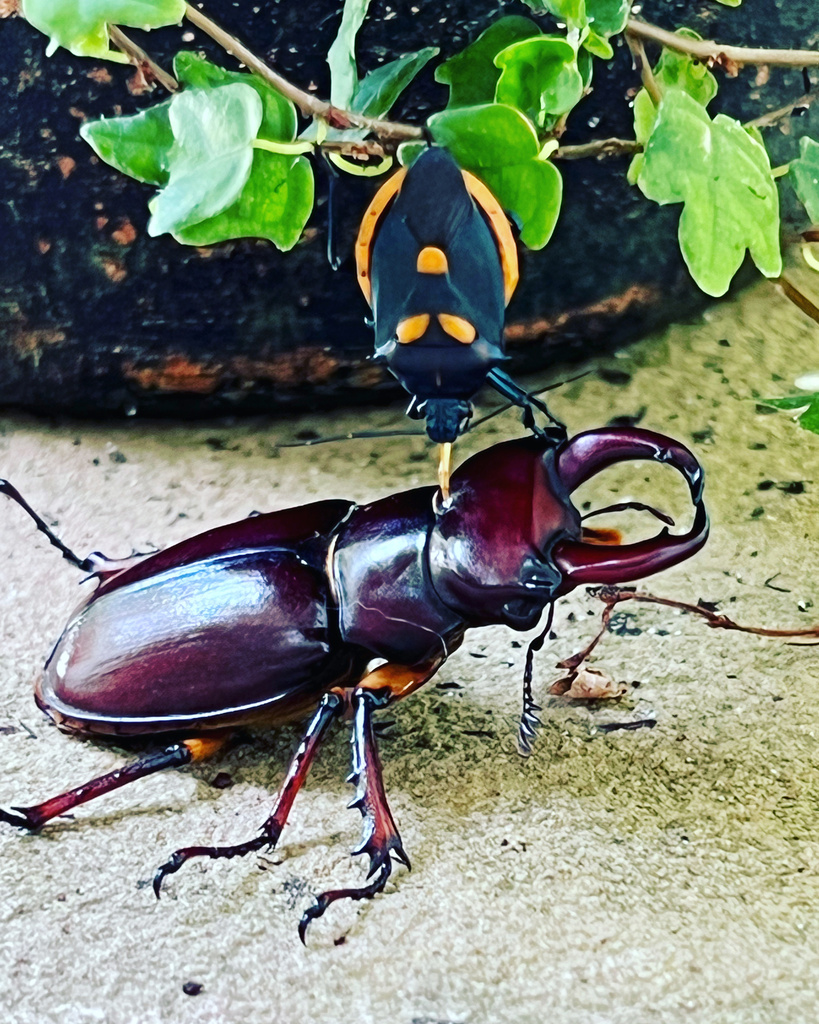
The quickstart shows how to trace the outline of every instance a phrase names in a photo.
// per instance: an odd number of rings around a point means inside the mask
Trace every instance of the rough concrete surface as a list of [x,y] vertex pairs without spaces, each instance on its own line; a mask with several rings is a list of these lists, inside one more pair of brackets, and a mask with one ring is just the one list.
[[[813,1021],[819,977],[819,720],[817,650],[710,629],[701,621],[664,609],[627,607],[622,634],[606,636],[594,663],[629,685],[625,698],[593,705],[545,697],[559,661],[592,636],[600,606],[582,593],[560,603],[554,640],[535,661],[544,724],[529,760],[517,756],[514,740],[526,638],[499,627],[473,631],[432,683],[386,715],[395,722],[381,741],[387,787],[412,863],[375,902],[336,904],[300,945],[295,927],[313,892],[362,879],[363,864],[347,853],[357,839],[359,815],[345,808],[348,746],[342,727],[330,738],[295,809],[277,852],[227,862],[193,862],[170,880],[159,903],[147,885],[157,865],[181,844],[238,842],[253,835],[266,815],[299,732],[294,728],[259,735],[211,764],[152,777],[86,806],[32,837],[0,824],[0,1003],[3,1020],[24,1024],[165,1024],[346,1024],[354,1022],[497,1024],[548,1021],[552,1024],[745,1024]],[[818,438],[797,428],[787,414],[760,415],[751,396],[784,394],[795,376],[818,365],[817,328],[765,283],[737,300],[646,340],[554,394],[551,405],[576,430],[646,409],[642,422],[689,442],[707,467],[713,534],[706,550],[685,566],[650,581],[656,594],[714,601],[743,623],[803,626],[819,619]],[[399,409],[362,416],[336,414],[284,423],[51,425],[21,416],[1,420],[0,467],[75,549],[121,555],[168,543],[251,512],[336,495],[362,500],[434,479],[433,457],[420,438],[362,441],[275,453],[272,444],[309,427],[322,434],[404,422]],[[77,573],[52,550],[17,507],[0,503],[0,801],[32,803],[123,763],[129,751],[61,735],[33,705],[30,686],[79,593]],[[653,501],[683,517],[689,515],[684,491],[668,469],[631,464],[602,476],[584,498],[600,505],[631,497]],[[459,456],[521,430],[508,413],[459,445]],[[596,725],[656,717],[656,729],[605,734]],[[209,785],[218,771],[229,772],[235,785],[223,791]],[[763,484],[805,481],[802,494]],[[197,997],[182,993],[188,980],[203,985]],[[629,513],[628,528],[654,529]]]

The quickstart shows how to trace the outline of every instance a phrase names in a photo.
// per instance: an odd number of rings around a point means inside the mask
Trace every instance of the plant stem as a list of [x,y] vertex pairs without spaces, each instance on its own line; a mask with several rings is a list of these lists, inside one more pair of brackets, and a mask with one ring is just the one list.
[[789,104],[776,110],[767,113],[745,124],[745,127],[752,127],[761,128],[773,126],[780,121],[793,116],[795,108],[808,108],[816,97],[816,93],[808,93]]
[[334,107],[329,103],[319,99],[293,85],[270,67],[237,39],[192,5],[186,4],[185,17],[254,73],[266,81],[297,106],[304,116],[318,118],[335,128],[365,127],[381,139],[398,141],[423,138],[423,130],[418,127],[368,117],[364,115]]
[[642,144],[634,140],[627,140],[615,138],[605,139],[578,145],[560,146],[552,155],[552,159],[559,160],[577,160],[591,157],[600,158],[633,155],[643,151]]
[[627,31],[625,37],[637,69],[640,74],[643,85],[655,106],[658,107],[662,99],[662,94],[655,78],[649,62],[641,39]]
[[784,295],[804,313],[819,324],[819,309],[813,301],[799,289],[786,277],[783,275],[771,282],[775,285],[779,287]]
[[760,65],[762,64],[793,67],[819,66],[819,51],[809,50],[794,50],[750,48],[719,44],[713,41],[691,39],[660,28],[656,26],[630,18],[627,24],[628,33],[660,44],[670,49],[689,54],[705,62]]
[[128,56],[133,64],[151,77],[171,93],[179,90],[179,84],[175,78],[155,63],[143,49],[134,42],[117,25],[109,24],[108,29],[110,39],[119,49]]

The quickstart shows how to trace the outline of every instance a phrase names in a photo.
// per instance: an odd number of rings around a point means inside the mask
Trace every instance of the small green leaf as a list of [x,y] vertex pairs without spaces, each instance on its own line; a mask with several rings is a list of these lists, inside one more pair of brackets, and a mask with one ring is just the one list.
[[819,434],[819,393],[808,393],[798,396],[793,396],[777,399],[761,399],[764,404],[785,410],[803,410],[797,419],[800,426],[814,433]]
[[523,0],[534,10],[540,12],[547,11],[566,24],[570,28],[585,28],[588,24],[588,19],[586,11],[587,0]]
[[[664,47],[653,73],[661,94],[672,88],[679,88],[706,107],[717,93],[718,87],[716,79],[706,66],[689,55]],[[657,108],[645,89],[641,89],[635,98],[633,106],[635,139],[646,146],[656,119]],[[630,184],[635,184],[642,168],[644,159],[643,154],[637,154],[632,160],[626,175]],[[682,27],[675,33],[685,38],[700,41],[700,36],[692,30]]]
[[331,104],[342,109],[348,109],[358,85],[358,76],[355,55],[355,42],[357,34],[366,16],[370,0],[345,0],[340,27],[337,35],[328,53],[327,62],[330,68],[331,78]]
[[733,7],[737,7],[741,5],[742,0],[719,0],[717,1],[723,4],[723,5]]
[[427,123],[436,141],[447,148],[461,167],[474,173],[485,182],[504,208],[517,217],[521,225],[521,240],[530,248],[541,249],[550,239],[559,213],[562,194],[562,181],[556,166],[539,158],[540,146],[534,126],[520,111],[502,104],[485,105],[444,111],[431,117]]
[[145,30],[180,23],[184,18],[185,0],[22,0],[22,15],[29,23],[49,37],[46,53],[51,56],[60,45],[76,55],[99,57],[127,64],[129,58],[124,54],[109,48],[108,24],[116,24]]
[[614,56],[614,51],[611,45],[605,37],[600,35],[593,31],[589,31],[583,42],[583,48],[593,55],[606,60],[610,59]]
[[819,223],[819,145],[813,140],[805,136],[800,139],[800,157],[790,163],[790,174],[796,193],[805,207],[812,224]]
[[170,124],[169,111],[172,100],[168,100],[133,116],[112,118],[87,122],[80,126],[80,135],[94,150],[100,158],[120,171],[140,181],[162,187],[167,184],[169,173],[169,155],[173,142],[173,133]]
[[574,48],[564,38],[553,36],[540,36],[536,38],[520,41],[507,47],[496,56],[495,62],[502,72],[497,84],[495,97],[496,101],[519,109],[538,125],[543,128],[547,121],[568,111],[583,97],[583,81],[577,66]]
[[631,7],[631,0],[586,0],[586,15],[594,33],[607,39],[611,36],[622,32],[627,23]]
[[359,84],[352,100],[352,110],[373,117],[381,117],[387,114],[400,95],[428,62],[439,53],[438,47],[428,47],[417,52],[404,55],[368,73]]
[[505,167],[482,168],[479,174],[504,208],[512,212],[521,224],[520,239],[527,247],[535,250],[543,248],[549,241],[556,225],[562,201],[562,178],[554,163],[537,160]]
[[261,124],[263,109],[259,94],[247,84],[230,84],[214,90],[188,89],[174,96],[170,108],[170,124],[175,140],[169,155],[170,161],[168,183],[149,205],[152,215],[147,232],[153,236],[176,231],[214,216],[229,207],[239,195],[250,174],[254,153],[252,145]]
[[292,159],[256,149],[250,175],[237,200],[224,211],[200,222],[172,231],[174,238],[181,243],[200,246],[209,245],[232,238],[255,237],[270,239],[280,250],[288,251],[298,242],[313,206],[314,196],[314,181],[312,168],[308,160],[302,157]]
[[210,62],[198,54],[181,50],[174,59],[174,73],[182,84],[191,88],[212,89],[231,84],[241,84],[250,86],[256,90],[262,100],[263,114],[258,137],[273,142],[290,142],[296,137],[297,117],[294,104],[258,76],[247,73],[229,71]]
[[688,268],[701,289],[712,296],[724,295],[748,248],[759,270],[769,278],[781,274],[778,196],[767,153],[756,137],[744,130],[740,123],[720,113],[713,121],[699,103],[680,89],[670,89],[664,97],[645,154],[645,162],[637,182],[646,197],[660,204],[684,202],[679,228],[680,247]]
[[[665,47],[654,70],[654,76],[661,91],[675,87],[683,90],[705,108],[718,92],[717,80],[705,64],[690,55]],[[682,28],[675,33],[683,38],[697,41],[701,40],[699,34],[690,29]]]
[[461,52],[445,62],[436,69],[435,80],[450,86],[449,109],[490,103],[494,100],[496,87],[501,71],[494,63],[495,57],[510,44],[521,40],[539,36],[542,32],[531,19],[517,16],[507,16],[491,25],[472,43]]

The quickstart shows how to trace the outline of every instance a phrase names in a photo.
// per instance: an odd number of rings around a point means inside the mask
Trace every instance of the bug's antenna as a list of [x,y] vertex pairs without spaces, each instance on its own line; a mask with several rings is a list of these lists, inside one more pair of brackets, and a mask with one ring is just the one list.
[[527,756],[531,754],[533,741],[537,730],[542,724],[537,714],[543,709],[534,700],[532,691],[533,665],[534,654],[542,648],[552,625],[554,614],[554,603],[550,603],[549,607],[546,625],[540,634],[531,641],[527,649],[523,681],[523,705],[519,725],[517,744],[518,753],[522,756]]
[[[472,430],[498,415],[506,411],[511,408],[517,407],[517,403],[509,401],[499,406],[483,416],[471,422],[467,429]],[[555,382],[528,393],[532,397],[551,391],[589,375],[592,371],[585,371],[572,377]]]
[[385,431],[373,431],[349,432],[345,434],[331,435],[290,442],[281,442],[274,445],[275,449],[280,449],[315,446],[321,444],[348,440],[371,439],[391,437],[426,437],[425,432],[408,430],[389,430]]

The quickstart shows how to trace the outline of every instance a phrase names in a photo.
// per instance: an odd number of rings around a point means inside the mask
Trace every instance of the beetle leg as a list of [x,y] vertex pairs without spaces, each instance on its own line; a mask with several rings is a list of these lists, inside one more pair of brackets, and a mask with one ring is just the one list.
[[37,529],[45,535],[51,544],[59,550],[64,558],[80,570],[102,578],[112,575],[129,567],[142,559],[145,555],[137,555],[122,559],[111,559],[98,552],[93,552],[86,559],[81,558],[57,537],[42,517],[37,514],[12,484],[4,479],[0,479],[0,494],[4,494],[20,506],[34,522]]
[[374,879],[366,886],[326,891],[318,896],[315,904],[307,909],[299,923],[299,936],[304,943],[307,928],[311,921],[321,916],[333,902],[345,898],[356,900],[372,898],[384,889],[392,870],[392,857],[410,869],[410,863],[389,807],[383,783],[382,768],[374,732],[373,711],[391,701],[391,694],[358,688],[352,698],[354,713],[352,736],[352,770],[349,780],[356,784],[356,794],[350,806],[360,809],[363,819],[362,839],[358,847],[353,851],[354,855],[366,853],[370,859],[368,878]]
[[220,732],[211,735],[193,738],[171,745],[161,752],[148,755],[129,765],[93,779],[81,786],[38,804],[27,807],[12,807],[11,812],[0,809],[0,821],[35,832],[50,820],[66,813],[75,807],[121,787],[129,783],[167,768],[178,767],[209,757],[221,748],[229,737],[230,732]]
[[177,872],[192,857],[204,856],[214,859],[242,856],[254,851],[275,846],[285,825],[296,796],[306,778],[320,744],[330,723],[337,717],[342,707],[342,701],[335,693],[327,693],[324,697],[307,727],[305,734],[290,764],[277,798],[273,812],[263,824],[259,836],[238,845],[215,847],[195,846],[179,849],[172,854],[168,861],[159,867],[153,881],[154,892],[159,899],[163,879],[169,874]]

